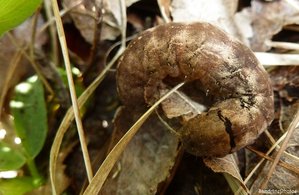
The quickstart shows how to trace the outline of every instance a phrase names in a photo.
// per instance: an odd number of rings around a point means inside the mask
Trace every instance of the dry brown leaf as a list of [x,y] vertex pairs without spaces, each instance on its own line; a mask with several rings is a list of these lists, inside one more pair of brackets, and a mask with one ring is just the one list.
[[171,13],[174,22],[185,22],[204,21],[212,23],[222,28],[234,36],[240,39],[239,34],[234,23],[232,19],[235,12],[238,4],[237,0],[230,1],[226,0],[213,0],[215,1],[197,0],[188,1],[182,0],[173,0],[171,6]]
[[270,72],[273,87],[275,92],[276,92],[280,102],[280,104],[276,106],[278,107],[277,110],[281,112],[278,113],[278,118],[280,125],[279,129],[281,130],[281,134],[282,132],[283,134],[288,127],[293,119],[293,118],[299,107],[298,97],[299,83],[299,78],[298,74],[299,72],[299,68],[298,66],[295,66],[291,67],[283,67],[277,68]]
[[[13,59],[14,55],[16,54],[17,50],[10,41],[7,36],[4,35],[0,40],[0,91],[2,92],[3,87],[6,77],[7,74],[8,76],[9,66],[10,64]],[[24,75],[28,70],[28,61],[27,61],[23,59],[19,64],[21,65],[15,70],[12,78],[9,82],[9,86],[13,86],[14,85],[19,81],[20,77]]]
[[[32,41],[32,34],[34,30],[33,25],[33,20],[35,19],[36,15],[35,15],[30,18],[29,18],[16,28],[13,31],[13,33],[15,37],[18,41],[19,45],[25,44],[30,45]],[[36,34],[34,42],[34,45],[36,49],[41,49],[41,48],[48,40],[48,34],[44,32],[39,32],[39,28],[40,30],[43,26],[45,22],[41,14],[40,13],[37,17],[36,26]]]
[[[7,35],[3,35],[0,40],[0,91],[2,92],[3,85],[9,70],[9,66],[15,55],[21,48],[16,48]],[[30,18],[10,32],[13,34],[16,41],[20,46],[24,47],[25,45],[29,46],[31,42],[33,28],[32,27],[32,18]],[[31,71],[29,63],[25,58],[21,58],[21,59],[18,63],[17,67],[13,74],[14,75],[9,82],[9,87],[14,85],[27,73]],[[38,35],[35,40],[35,47],[40,49],[47,39],[46,33],[43,33]],[[37,22],[37,27],[40,27],[44,22],[39,15]]]
[[[155,194],[158,190],[159,185],[167,180],[170,175],[174,165],[175,165],[178,154],[179,144],[178,139],[172,134],[169,131],[159,120],[156,115],[152,115],[144,124],[127,147],[107,179],[101,191],[101,194]],[[115,143],[122,135],[132,124],[136,120],[137,120],[142,112],[136,111],[121,110],[116,119],[116,128],[114,134]]]
[[[94,34],[97,30],[94,28],[99,28],[98,24],[101,13],[99,13],[101,9],[104,10],[103,21],[101,32],[101,40],[114,40],[120,35],[121,21],[121,15],[120,6],[118,1],[103,1],[103,5],[101,0],[94,1],[90,0],[86,0],[74,8],[70,11],[70,15],[81,34],[85,39],[88,43],[93,43],[94,39]],[[75,0],[77,1],[69,0],[64,0],[63,2],[65,8],[70,8],[77,4],[82,0]]]
[[[46,41],[48,36],[44,33],[35,34],[34,41],[33,40],[33,34],[34,30],[40,27],[44,22],[40,15],[35,15],[28,19],[20,25],[10,32],[10,34],[5,34],[1,37],[0,42],[0,98],[0,109],[1,107],[0,115],[2,115],[5,109],[1,109],[8,106],[5,105],[5,101],[9,94],[9,90],[21,80],[25,76],[32,73],[32,69],[28,60],[23,57],[25,50],[32,46],[31,48],[39,51]],[[33,29],[33,22],[36,18],[36,24]]]
[[244,9],[240,12],[237,12],[234,16],[235,23],[237,27],[239,34],[240,32],[240,37],[242,37],[242,42],[246,44],[248,46],[250,46],[250,42],[249,40],[253,35],[253,30],[251,25],[252,19],[250,9]]
[[249,191],[246,186],[240,174],[240,170],[239,169],[238,164],[233,154],[230,154],[222,158],[206,158],[204,159],[204,163],[215,172],[219,173],[226,173],[237,179],[243,187],[245,189],[248,191]]
[[256,0],[251,1],[251,7],[246,8],[236,15],[236,20],[239,29],[241,29],[243,36],[247,38],[251,45],[251,48],[255,51],[266,51],[270,49],[270,47],[266,45],[266,41],[269,40],[285,26],[285,25],[298,23],[298,18],[299,8],[298,10],[299,2],[297,1],[276,1],[268,2]]
[[[166,116],[170,119],[176,117],[183,117],[183,119],[187,121],[206,110],[206,108],[204,105],[200,104],[193,100],[182,92],[178,91],[174,93],[168,98],[165,101],[161,103],[162,107],[163,110]],[[169,91],[165,89],[160,91],[161,96],[165,94]]]

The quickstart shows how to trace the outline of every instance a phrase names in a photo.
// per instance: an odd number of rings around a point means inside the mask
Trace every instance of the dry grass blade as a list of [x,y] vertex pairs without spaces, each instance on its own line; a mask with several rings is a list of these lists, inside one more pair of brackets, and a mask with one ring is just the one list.
[[166,94],[162,97],[141,116],[138,120],[128,131],[122,138],[115,146],[111,151],[106,158],[90,183],[86,189],[84,193],[84,195],[98,194],[111,170],[119,157],[124,150],[127,145],[137,132],[138,130],[150,115],[160,103],[166,99],[170,95],[182,86],[185,83],[181,83],[176,86]]
[[[50,172],[50,176],[52,188],[52,191],[55,192],[55,182],[56,164],[59,151],[62,141],[63,137],[70,125],[74,118],[74,113],[72,107],[70,107],[67,112],[62,122],[61,123],[54,140],[52,146],[50,154],[50,166],[49,164]],[[78,100],[78,104],[80,108],[82,107],[87,100],[95,90],[104,78],[106,74],[111,68],[122,53],[124,51],[124,47],[121,47],[117,54],[114,57],[101,73],[88,87],[79,98]]]
[[68,54],[68,50],[62,22],[60,15],[59,10],[58,4],[56,0],[52,0],[52,6],[54,14],[56,21],[56,25],[63,56],[64,61],[65,65],[68,83],[70,91],[70,93],[73,109],[79,137],[80,142],[83,154],[84,161],[88,178],[89,182],[91,180],[93,176],[91,164],[84,133],[82,122],[80,116],[80,112],[78,104],[77,99],[74,83],[72,75],[71,67],[69,58]]
[[[286,151],[284,151],[284,155],[285,155],[294,160],[295,161],[299,162],[299,157],[296,156]],[[273,146],[276,142],[275,140],[269,132],[267,129],[264,133],[265,133],[265,134],[268,138],[272,144]],[[276,146],[277,151],[280,147],[279,145],[276,145]]]
[[[265,160],[264,158],[260,160],[257,164],[251,171],[246,178],[245,177],[244,183],[247,184],[249,180],[250,180],[253,175],[262,164]],[[269,155],[281,142],[285,139],[286,135],[286,133],[280,137],[279,140],[277,140],[275,144],[267,151],[266,155]],[[235,194],[239,195],[242,189],[241,186]]]
[[[53,194],[56,194],[55,182],[56,174],[55,176],[56,170],[56,165],[60,147],[62,142],[62,140],[64,135],[71,123],[74,118],[74,113],[72,107],[68,109],[68,110],[57,132],[54,140],[52,146],[50,154],[50,162],[49,166],[50,176],[52,191]],[[116,54],[109,63],[100,74],[88,87],[79,98],[78,100],[78,104],[80,108],[82,107],[87,100],[95,90],[102,81],[104,78],[106,74],[111,68],[123,52],[125,50],[126,44],[125,46],[126,28],[126,19],[125,6],[123,2],[122,7],[122,34],[121,32],[122,38],[122,43],[120,48]]]
[[288,128],[287,132],[286,137],[279,150],[275,158],[273,163],[272,164],[266,177],[261,185],[260,189],[265,189],[268,183],[268,182],[272,175],[278,162],[279,162],[281,156],[287,147],[288,142],[296,127],[299,121],[299,112],[298,110],[294,118]]
[[[286,168],[287,169],[294,172],[295,173],[299,174],[299,169],[296,167],[295,167],[290,164],[286,163],[282,161],[279,161],[278,164],[279,165],[282,167]],[[249,146],[246,148],[253,152],[259,156],[268,160],[272,162],[274,161],[273,158],[272,158],[269,156],[261,152],[256,150],[253,148]]]
[[243,195],[247,195],[248,193],[240,183],[240,181],[231,175],[227,173],[223,173],[223,175],[228,183],[230,187],[235,194]]

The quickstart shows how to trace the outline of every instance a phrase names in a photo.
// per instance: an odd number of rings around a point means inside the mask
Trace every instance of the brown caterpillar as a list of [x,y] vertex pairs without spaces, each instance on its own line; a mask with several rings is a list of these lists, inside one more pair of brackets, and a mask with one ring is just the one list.
[[173,86],[179,83],[184,82],[192,88],[192,93],[207,99],[206,103],[209,109],[184,123],[182,128],[178,130],[179,137],[188,152],[200,156],[224,156],[252,143],[268,126],[272,122],[274,113],[273,93],[271,84],[267,73],[258,61],[250,49],[212,24],[206,23],[169,23],[146,30],[130,43],[119,61],[117,72],[117,79],[119,95],[124,105],[132,107],[148,105],[152,105],[160,96],[160,90],[168,86]]

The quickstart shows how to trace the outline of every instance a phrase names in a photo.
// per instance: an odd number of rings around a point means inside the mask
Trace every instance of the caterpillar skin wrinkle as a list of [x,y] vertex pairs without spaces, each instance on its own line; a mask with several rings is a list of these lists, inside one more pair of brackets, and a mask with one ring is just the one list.
[[198,156],[215,156],[220,157],[236,151],[253,142],[272,122],[274,115],[274,107],[273,92],[270,80],[267,73],[258,61],[251,50],[240,42],[212,24],[202,22],[198,23],[170,23],[158,26],[147,30],[131,41],[118,63],[117,74],[117,81],[119,96],[125,106],[130,107],[150,106],[161,97],[161,89],[169,88],[179,83],[184,82],[192,88],[192,95],[196,94],[209,100],[208,109],[204,112],[189,120],[182,123],[182,127],[177,130],[179,137],[187,151]]

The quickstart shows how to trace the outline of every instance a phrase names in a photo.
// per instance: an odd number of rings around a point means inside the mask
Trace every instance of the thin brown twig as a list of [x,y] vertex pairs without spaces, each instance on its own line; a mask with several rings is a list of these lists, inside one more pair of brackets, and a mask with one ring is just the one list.
[[[100,10],[99,10],[96,8],[95,11],[96,19],[95,17],[94,22],[93,41],[92,45],[88,59],[87,64],[89,66],[94,62],[95,56],[97,49],[98,42],[101,37],[102,22],[103,20],[104,11],[102,7],[103,7],[103,0],[101,1]],[[94,3],[95,5],[95,2]],[[96,4],[95,6],[96,7]]]

